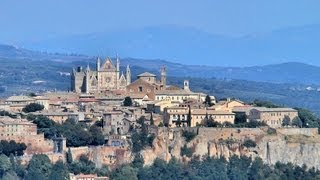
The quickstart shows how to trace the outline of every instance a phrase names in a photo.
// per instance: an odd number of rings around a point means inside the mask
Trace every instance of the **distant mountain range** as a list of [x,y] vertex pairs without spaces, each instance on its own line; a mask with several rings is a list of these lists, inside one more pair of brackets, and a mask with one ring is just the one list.
[[[168,84],[173,84],[181,87],[184,79],[190,80],[190,86],[193,91],[207,93],[216,96],[217,98],[234,97],[248,102],[257,99],[269,100],[275,103],[292,107],[304,107],[312,110],[319,114],[320,104],[318,100],[320,96],[319,88],[320,86],[320,67],[294,62],[263,66],[245,67],[219,67],[195,65],[185,65],[162,60],[152,60],[128,58],[122,58],[120,69],[124,71],[127,64],[131,65],[133,81],[137,74],[147,71],[159,75],[159,70],[162,65],[166,65],[168,70]],[[90,65],[91,69],[95,69],[96,57],[72,54],[44,53],[14,47],[6,45],[0,45],[0,97],[7,97],[16,94],[27,94],[31,92],[42,93],[42,92],[58,90],[70,90],[70,74],[72,67]]]
[[[222,67],[212,66],[192,65],[188,65],[177,63],[173,63],[169,61],[157,59],[152,59],[122,58],[121,62],[123,66],[129,64],[136,67],[141,67],[155,73],[159,73],[159,69],[163,64],[167,66],[169,76],[186,77],[216,78],[223,79],[238,79],[262,82],[285,83],[310,84],[315,84],[320,85],[320,67],[296,62],[292,62],[262,66],[242,67]],[[95,57],[73,54],[45,53],[19,48],[7,45],[0,45],[0,58],[16,60],[22,59],[23,60],[37,60],[42,61],[44,60],[57,61],[65,63],[72,63],[67,67],[90,64],[93,69],[95,62]]]
[[93,56],[114,55],[117,53],[123,57],[135,57],[141,59],[165,59],[183,64],[204,64],[214,66],[236,66],[240,67],[281,63],[294,61],[301,62],[307,62],[314,65],[320,65],[319,60],[320,56],[318,52],[320,45],[320,25],[308,25],[310,26],[295,27],[283,29],[262,34],[255,34],[242,37],[226,37],[219,35],[210,34],[193,28],[188,28],[172,26],[151,27],[139,29],[121,30],[114,32],[105,32],[63,37],[45,40],[38,42],[20,44],[29,49],[53,52],[74,53],[86,54]]

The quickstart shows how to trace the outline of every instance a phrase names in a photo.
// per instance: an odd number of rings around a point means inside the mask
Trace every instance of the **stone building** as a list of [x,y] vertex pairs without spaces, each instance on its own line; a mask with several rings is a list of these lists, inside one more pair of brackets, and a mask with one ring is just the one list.
[[167,84],[166,83],[166,69],[164,65],[161,69],[161,76],[160,80],[157,80],[156,75],[153,74],[148,72],[145,72],[137,76],[138,78],[137,80],[127,86],[126,90],[128,95],[138,97],[143,97],[146,95],[152,100],[154,100],[156,91],[160,90],[164,90],[168,88]]
[[66,142],[64,138],[62,142],[58,143],[58,144],[54,141],[45,139],[43,134],[37,134],[37,125],[32,123],[25,119],[15,119],[5,116],[4,117],[0,117],[0,140],[4,140],[9,141],[13,140],[18,143],[24,143],[27,145],[27,149],[24,151],[25,155],[33,154],[38,153],[47,153],[58,152],[54,149],[58,146],[56,145],[60,146],[61,151],[66,148]]
[[[233,124],[235,119],[235,114],[231,112],[227,111],[218,111],[210,109],[195,109],[191,108],[191,127],[197,126],[198,124],[200,125],[206,116],[210,117],[215,121],[221,123],[228,122]],[[187,117],[189,113],[189,107],[182,107],[176,106],[178,107],[171,107],[165,108],[164,113],[164,124],[168,125],[170,127],[175,127],[176,125],[177,120],[180,119],[182,126],[187,126]]]
[[13,119],[9,117],[0,117],[0,138],[5,137],[15,136],[20,135],[20,136],[37,135],[37,128],[36,124],[34,124],[26,120],[17,119]]
[[184,88],[182,89],[175,89],[157,90],[155,93],[155,100],[163,100],[167,98],[174,102],[181,103],[185,102],[185,101],[193,99],[199,102],[203,102],[205,100],[206,94],[202,93],[192,92],[189,88],[189,81],[185,80],[184,83]]
[[131,73],[130,68],[131,67],[127,66],[125,76],[122,72],[120,75],[120,61],[118,56],[116,60],[116,65],[113,64],[111,59],[108,57],[102,65],[99,57],[97,60],[96,65],[96,70],[90,70],[89,64],[84,71],[81,66],[71,72],[71,91],[78,93],[92,93],[108,91],[119,90],[125,90],[126,86],[131,83]]
[[290,108],[270,108],[260,107],[256,107],[250,110],[249,120],[256,120],[264,122],[269,126],[273,128],[278,128],[282,126],[282,124],[283,120],[286,116],[290,118],[291,122],[295,117],[298,117],[298,111],[294,109]]

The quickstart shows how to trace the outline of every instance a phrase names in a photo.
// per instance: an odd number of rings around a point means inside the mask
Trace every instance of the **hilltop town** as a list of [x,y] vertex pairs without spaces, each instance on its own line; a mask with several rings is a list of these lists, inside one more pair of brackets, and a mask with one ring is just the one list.
[[[320,149],[320,138],[318,134],[317,123],[312,120],[312,116],[305,110],[279,106],[267,102],[259,101],[249,103],[230,97],[217,100],[214,94],[205,94],[201,92],[194,92],[190,87],[188,78],[179,84],[169,84],[167,78],[167,70],[165,66],[159,67],[160,77],[148,72],[142,72],[136,77],[131,77],[130,64],[126,65],[125,73],[120,71],[120,57],[113,59],[109,58],[103,59],[97,58],[95,67],[74,67],[71,71],[71,91],[58,91],[39,94],[32,93],[9,97],[0,101],[0,130],[1,150],[8,156],[13,155],[19,162],[19,166],[28,166],[36,156],[46,155],[53,164],[61,161],[71,165],[70,178],[79,179],[91,178],[96,179],[109,179],[108,174],[103,171],[111,171],[123,165],[136,162],[138,157],[142,159],[142,165],[149,166],[159,158],[167,162],[173,159],[186,163],[197,157],[205,156],[228,159],[235,155],[261,159],[265,163],[274,165],[278,162],[289,163],[300,166],[306,164],[311,168],[320,169],[319,163],[317,159],[318,155],[314,149]],[[7,143],[12,143],[15,148],[5,149]],[[315,158],[309,159],[307,154],[313,154]],[[287,158],[283,158],[283,154],[288,154]],[[297,152],[301,153],[293,156]]]

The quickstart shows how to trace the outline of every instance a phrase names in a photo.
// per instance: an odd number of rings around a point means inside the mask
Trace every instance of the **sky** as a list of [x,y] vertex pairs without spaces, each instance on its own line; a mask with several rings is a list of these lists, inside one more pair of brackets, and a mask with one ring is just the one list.
[[82,0],[30,0],[26,1],[16,0],[0,0],[0,42],[10,43],[46,39],[51,37],[55,37],[86,33],[108,31],[113,31],[121,29],[129,29],[165,25],[173,25],[185,27],[193,27],[206,32],[228,36],[243,36],[249,34],[261,33],[283,28],[294,26],[300,26],[320,23],[320,10],[319,12],[320,1],[316,0],[301,1],[291,0],[269,0],[265,1],[259,0],[177,0],[163,0],[159,1],[149,0],[92,0],[88,1]]
[[172,25],[182,27],[194,28],[215,35],[221,35],[227,37],[240,37],[270,32],[286,28],[320,24],[320,1],[318,0],[249,0],[160,0],[158,1],[152,0],[48,0],[0,0],[0,43],[23,46],[35,42],[39,42],[51,39],[98,32],[110,32],[143,28],[148,27],[158,27],[168,25]]

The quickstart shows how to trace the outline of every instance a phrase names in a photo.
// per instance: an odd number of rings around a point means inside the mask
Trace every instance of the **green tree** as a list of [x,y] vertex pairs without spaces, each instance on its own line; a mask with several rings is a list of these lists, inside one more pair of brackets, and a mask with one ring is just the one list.
[[33,92],[31,92],[27,95],[30,97],[36,97],[37,95]]
[[8,142],[9,141],[3,140],[1,140],[0,143],[0,152],[1,152],[7,156],[10,156],[10,154],[13,154],[17,156],[20,156],[24,154],[24,150],[28,147],[23,143],[16,143],[16,142],[12,140]]
[[137,174],[138,176],[138,170],[128,165],[123,166],[125,167],[121,167],[121,168],[116,170],[112,177],[112,179],[117,180],[138,180]]
[[189,142],[195,138],[197,134],[191,131],[186,131],[186,130],[182,132],[182,136],[186,139],[187,142]]
[[0,156],[0,177],[1,177],[10,169],[12,164],[11,163],[9,159],[6,155],[2,154]]
[[182,156],[186,155],[188,157],[192,157],[193,153],[192,149],[187,147],[186,144],[181,148],[180,155]]
[[27,169],[27,173],[25,179],[28,180],[41,180],[48,179],[51,172],[52,166],[51,162],[47,155],[41,154],[36,154],[32,156],[32,158],[29,163]]
[[144,160],[142,155],[139,153],[137,154],[136,154],[132,163],[132,165],[134,168],[138,168],[138,169],[142,168],[144,164]]
[[243,146],[248,147],[246,148],[256,147],[256,142],[250,139],[246,139],[243,143]]
[[97,128],[99,127],[93,125],[93,126],[90,127],[90,132],[92,136],[93,139],[91,143],[89,144],[92,145],[96,146],[99,145],[103,145],[105,142],[104,136],[101,130],[101,128]]
[[61,160],[58,161],[53,165],[51,173],[49,177],[49,180],[64,180],[69,179],[69,172],[67,168]]
[[154,125],[153,113],[151,113],[150,118],[150,125]]
[[246,123],[247,121],[247,115],[244,113],[236,113],[235,116],[235,124],[237,124]]
[[284,126],[285,127],[290,125],[291,120],[289,116],[285,115],[282,122],[282,126]]
[[205,98],[205,102],[204,103],[206,107],[211,107],[213,105],[211,99],[211,98],[208,94]]
[[303,124],[300,118],[299,117],[295,117],[292,121],[292,125],[298,127],[300,127],[301,128]]
[[187,117],[187,126],[190,127],[191,127],[192,116],[191,115],[191,107],[189,104],[189,109]]
[[44,106],[40,104],[36,103],[31,103],[27,105],[25,105],[27,106],[23,108],[22,111],[26,113],[40,111],[44,109]]
[[129,96],[125,97],[125,98],[123,102],[123,105],[126,106],[132,106],[133,104],[132,100],[130,96]]
[[273,102],[258,100],[257,99],[253,101],[252,105],[255,106],[260,107],[275,108],[283,107],[284,106],[280,106],[272,103]]
[[298,111],[298,115],[303,124],[303,127],[319,127],[319,124],[320,120],[316,114],[306,109],[300,108],[296,108]]
[[[266,168],[266,167],[263,162],[261,158],[255,158],[255,160],[253,161],[251,166],[250,167],[248,174],[249,177],[247,178],[250,180],[265,179],[265,175],[264,171]],[[267,170],[269,170],[268,168]]]
[[101,168],[97,170],[97,174],[99,177],[102,176],[109,176],[110,172],[108,166],[104,165],[103,164]]
[[69,164],[71,164],[73,161],[72,153],[70,147],[69,147],[67,152],[66,153],[66,162]]

